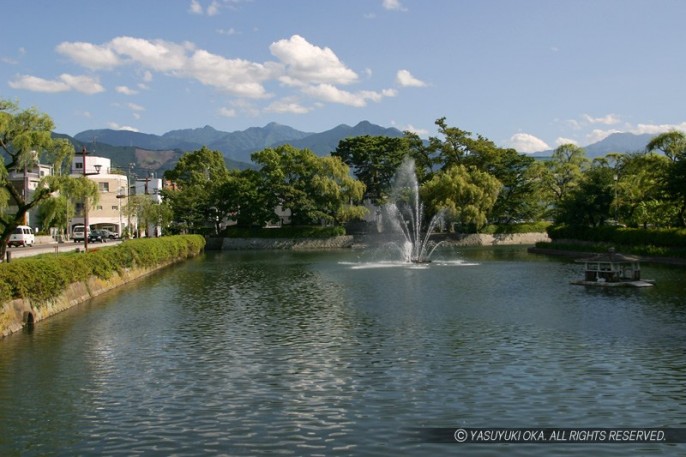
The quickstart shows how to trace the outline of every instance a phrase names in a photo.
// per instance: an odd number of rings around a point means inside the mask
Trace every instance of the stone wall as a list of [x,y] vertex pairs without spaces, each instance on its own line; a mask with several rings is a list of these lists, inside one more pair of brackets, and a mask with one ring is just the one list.
[[32,325],[42,320],[122,285],[152,273],[173,263],[168,262],[153,268],[141,268],[128,270],[120,274],[113,274],[110,279],[104,280],[93,276],[86,282],[73,283],[61,294],[53,299],[43,302],[35,303],[28,299],[17,299],[4,303],[0,311],[0,336],[4,337],[21,329],[28,324]]
[[326,249],[349,248],[353,245],[353,236],[340,236],[328,238],[318,239],[313,238],[293,239],[259,238],[224,238],[221,250],[246,250],[269,249],[292,249],[296,250],[317,249]]
[[518,234],[470,234],[460,235],[456,237],[445,240],[444,243],[459,246],[488,246],[511,245],[533,245],[539,242],[550,242],[551,240],[546,233],[522,233]]

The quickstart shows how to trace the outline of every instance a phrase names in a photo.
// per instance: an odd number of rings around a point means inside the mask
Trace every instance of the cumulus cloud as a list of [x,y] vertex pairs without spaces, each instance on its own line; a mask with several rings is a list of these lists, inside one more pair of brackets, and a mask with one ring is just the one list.
[[549,145],[542,140],[528,133],[517,133],[510,138],[508,144],[513,148],[522,153],[532,153],[551,149]]
[[[267,112],[305,113],[321,106],[320,102],[334,103],[357,107],[398,95],[395,89],[346,91],[340,87],[360,83],[358,74],[344,63],[331,48],[314,45],[298,34],[273,43],[268,47],[274,59],[261,63],[238,58],[230,58],[198,48],[191,42],[172,42],[158,39],[154,40],[121,35],[105,43],[63,42],[56,47],[57,52],[82,66],[94,71],[108,71],[131,65],[142,80],[136,89],[148,89],[155,72],[176,78],[192,80],[242,99],[267,99],[273,97],[265,85],[279,82],[283,88],[292,88],[296,93],[288,94],[266,107]],[[105,91],[96,78],[85,76],[62,75],[54,81],[26,75],[17,77],[11,87],[44,92],[60,92],[74,90],[90,94]],[[402,87],[421,87],[426,84],[415,77],[407,70],[400,70],[396,76],[396,83]],[[138,91],[120,84],[114,91],[124,95],[135,95]],[[299,103],[296,98],[304,95],[316,100],[308,106]],[[200,0],[190,2],[190,11],[203,10]],[[243,112],[254,112],[255,108],[252,104],[249,110],[232,104]],[[231,3],[225,0],[220,5],[229,7]],[[371,69],[365,69],[366,74],[371,76]]]
[[202,6],[198,0],[191,0],[191,3],[189,7],[189,12],[193,14],[197,14],[199,15],[203,14],[203,10]]
[[558,146],[569,144],[578,145],[578,141],[571,139],[562,137],[558,137],[554,143]]
[[423,87],[427,84],[416,78],[407,70],[398,70],[396,77],[396,81],[400,86],[407,87]]
[[237,114],[236,110],[232,108],[223,107],[218,110],[218,113],[222,116],[232,118],[237,116]]
[[121,125],[115,122],[109,122],[108,125],[109,128],[115,130],[122,130],[135,132],[139,132],[139,130],[133,127],[124,125]]
[[73,61],[82,66],[93,70],[102,69],[110,69],[119,66],[122,62],[114,50],[107,46],[103,46],[82,42],[63,42],[56,47],[57,52],[69,58]]
[[270,49],[271,53],[285,65],[286,75],[280,79],[284,84],[291,85],[318,84],[341,84],[346,85],[358,81],[358,75],[352,70],[345,66],[331,49],[327,47],[323,48],[313,45],[299,35],[294,35],[287,39],[283,39],[271,44]]
[[295,97],[288,97],[283,99],[275,101],[269,105],[266,109],[267,112],[278,113],[283,113],[304,114],[312,110],[311,109],[301,105]]
[[9,82],[10,87],[16,89],[31,90],[29,91],[52,93],[75,91],[90,95],[105,91],[104,87],[99,83],[97,79],[90,76],[63,74],[56,80],[50,80],[28,75],[20,75],[12,81]]
[[115,86],[115,91],[124,95],[134,95],[138,93],[139,92],[126,86],[117,86],[116,88]]
[[382,0],[382,4],[383,8],[387,10],[398,11],[407,11],[407,8],[402,5],[400,1],[401,0]]
[[608,114],[604,116],[600,117],[593,117],[587,114],[583,114],[582,116],[585,121],[590,124],[616,125],[621,122],[620,118],[614,114]]
[[375,91],[363,91],[353,92],[342,90],[330,84],[320,84],[320,85],[303,88],[303,92],[311,96],[320,100],[357,107],[362,107],[366,106],[368,101],[378,102],[385,97],[393,97],[398,94],[392,89],[386,89],[379,92]]

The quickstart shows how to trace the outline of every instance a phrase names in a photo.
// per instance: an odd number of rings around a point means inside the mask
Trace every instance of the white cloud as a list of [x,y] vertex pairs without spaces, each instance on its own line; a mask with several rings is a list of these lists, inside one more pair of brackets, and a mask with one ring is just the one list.
[[145,109],[143,106],[133,103],[128,103],[127,105],[129,109],[130,109],[133,111],[145,111]]
[[542,140],[530,134],[524,133],[517,133],[510,138],[508,142],[511,147],[522,153],[532,153],[551,149],[549,145]]
[[50,80],[28,75],[20,75],[14,80],[9,82],[10,87],[17,89],[22,89],[36,92],[57,93],[62,92],[75,91],[90,95],[101,92],[105,90],[103,86],[99,84],[98,80],[89,76],[78,76],[67,74],[61,74],[57,80]]
[[270,44],[270,52],[285,65],[286,75],[280,79],[285,85],[297,86],[311,84],[349,84],[358,81],[358,75],[344,65],[330,48],[322,48],[311,44],[305,39],[297,34],[288,39],[283,39]]
[[558,137],[554,143],[558,146],[569,144],[578,145],[578,141],[571,139],[562,137]]
[[587,114],[583,114],[582,117],[587,123],[592,124],[615,125],[621,122],[620,118],[616,115],[612,114],[608,114],[602,117],[595,118]]
[[200,15],[203,14],[203,10],[202,6],[199,2],[198,0],[191,0],[191,3],[189,8],[189,12]]
[[406,9],[401,3],[400,0],[382,0],[382,4],[383,8],[387,10],[400,11],[407,11],[407,7]]
[[118,55],[107,45],[101,46],[83,42],[63,42],[56,47],[57,52],[68,57],[75,62],[87,68],[95,70],[100,69],[110,69],[122,64]]
[[274,102],[269,105],[264,111],[275,113],[282,113],[303,114],[307,113],[311,111],[311,109],[301,105],[295,97],[288,97]]
[[614,133],[620,133],[620,130],[614,129],[607,130],[597,129],[593,129],[587,136],[587,144],[592,144],[602,140]]
[[330,84],[318,84],[320,85],[303,88],[303,92],[313,97],[323,101],[357,107],[365,107],[368,101],[378,102],[385,97],[392,97],[396,95],[396,91],[389,89],[382,90],[381,92],[371,91],[367,91],[351,92],[340,89]]
[[423,87],[427,84],[416,78],[407,70],[398,70],[396,77],[396,81],[400,86],[407,87]]
[[115,89],[116,92],[125,95],[134,95],[138,93],[139,92],[126,86],[117,86]]
[[218,113],[222,116],[232,118],[237,116],[237,113],[235,109],[223,107],[218,110]]
[[631,133],[640,134],[658,134],[663,133],[674,130],[686,131],[686,122],[682,122],[678,124],[639,124],[635,127],[631,129]]
[[109,128],[115,130],[122,130],[135,132],[139,132],[139,130],[133,127],[129,126],[121,125],[115,122],[109,122],[108,125]]

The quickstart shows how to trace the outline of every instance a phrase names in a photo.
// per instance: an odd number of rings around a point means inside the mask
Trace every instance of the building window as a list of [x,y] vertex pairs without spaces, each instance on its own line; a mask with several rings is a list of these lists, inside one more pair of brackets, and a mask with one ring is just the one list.
[[112,205],[111,209],[116,211],[117,210],[120,208],[116,205]]
[[100,193],[101,192],[109,192],[109,183],[107,182],[100,182],[101,183],[98,183]]
[[102,205],[97,205],[96,208],[96,210],[101,210],[103,209]]
[[79,162],[76,162],[75,165],[75,169],[83,169],[83,163]]

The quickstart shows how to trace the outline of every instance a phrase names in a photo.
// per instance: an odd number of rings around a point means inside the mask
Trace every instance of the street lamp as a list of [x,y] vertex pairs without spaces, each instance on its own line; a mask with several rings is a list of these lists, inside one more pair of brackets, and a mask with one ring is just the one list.
[[[88,250],[88,238],[89,232],[88,209],[88,197],[84,195],[84,249],[86,253]],[[99,164],[94,165],[96,172],[90,172],[90,173],[86,171],[86,155],[89,153],[83,145],[82,152],[82,166],[83,176],[86,177],[90,175],[100,175],[101,165]]]

